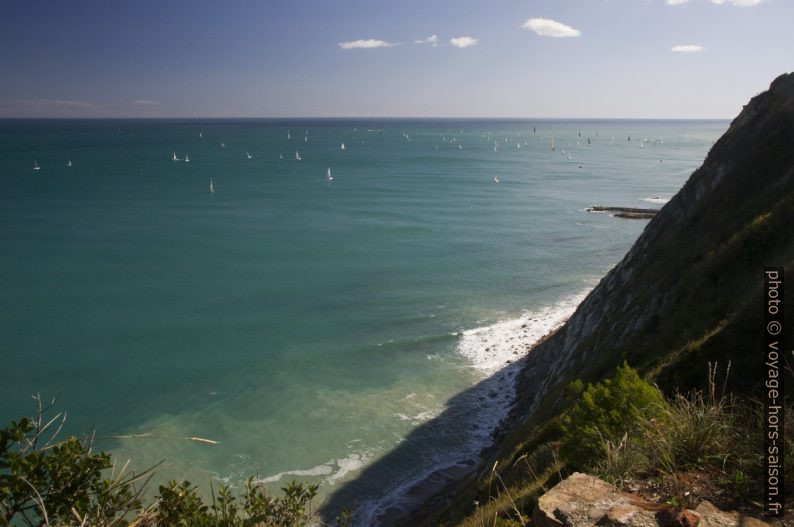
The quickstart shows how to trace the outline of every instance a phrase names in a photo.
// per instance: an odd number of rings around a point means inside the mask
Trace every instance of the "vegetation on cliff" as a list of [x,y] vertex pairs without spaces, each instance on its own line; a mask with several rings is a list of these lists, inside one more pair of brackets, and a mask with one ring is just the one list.
[[212,501],[206,504],[195,486],[186,481],[176,481],[160,486],[154,499],[145,500],[147,486],[156,467],[137,474],[129,472],[126,465],[120,467],[109,453],[91,451],[91,437],[81,440],[73,436],[62,440],[57,437],[64,420],[62,414],[47,418],[48,407],[42,407],[40,400],[35,417],[10,422],[8,427],[0,430],[0,526],[22,525],[56,527],[237,527],[301,527],[311,518],[311,501],[316,496],[317,486],[292,483],[282,488],[283,495],[279,497],[269,495],[263,486],[249,479],[240,493],[236,494],[226,485],[212,491]]
[[[718,493],[727,506],[745,507],[749,513],[760,514],[762,440],[759,403],[765,371],[761,343],[763,327],[762,291],[764,266],[783,267],[788,276],[794,273],[794,119],[794,73],[778,77],[767,91],[751,99],[681,190],[649,224],[623,260],[605,276],[563,327],[540,343],[527,357],[519,381],[519,395],[512,425],[483,469],[439,511],[427,511],[425,525],[526,525],[536,497],[577,467],[671,502],[698,498],[700,491]],[[649,389],[658,390],[663,403],[629,405],[611,392],[626,374],[624,361],[632,365]],[[786,399],[788,461],[792,460],[792,400]],[[714,372],[717,364],[730,365],[732,373],[723,372],[718,394]],[[793,386],[792,356],[786,355],[784,375]],[[786,288],[785,303],[794,306],[794,288]],[[794,490],[788,473],[787,496]]]

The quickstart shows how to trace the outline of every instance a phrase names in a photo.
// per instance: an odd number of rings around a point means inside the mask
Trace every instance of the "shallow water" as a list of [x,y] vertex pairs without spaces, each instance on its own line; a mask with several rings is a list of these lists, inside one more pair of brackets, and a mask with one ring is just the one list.
[[[31,393],[60,397],[59,408],[69,411],[69,432],[96,429],[98,436],[155,433],[156,437],[134,440],[99,439],[99,444],[142,467],[167,458],[162,477],[185,477],[203,485],[213,477],[233,483],[252,475],[275,486],[293,479],[320,482],[324,496],[394,449],[413,430],[442,412],[451,398],[517,358],[527,345],[565,318],[580,297],[625,253],[647,222],[583,212],[588,205],[657,207],[676,192],[729,123],[673,121],[302,120],[0,121],[0,128],[0,418],[7,421],[32,411]],[[488,389],[498,395],[474,398],[446,420],[443,433],[428,437],[410,471],[384,471],[358,500],[373,508],[384,492],[459,454],[477,452],[507,407],[512,388],[508,378]],[[183,439],[197,436],[221,442],[214,446]]]

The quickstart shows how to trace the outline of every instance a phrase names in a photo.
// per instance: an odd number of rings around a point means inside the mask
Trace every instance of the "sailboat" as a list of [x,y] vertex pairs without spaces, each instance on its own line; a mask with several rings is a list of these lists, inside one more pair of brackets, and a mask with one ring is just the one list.
[[68,160],[67,163],[68,164],[65,166],[70,167],[72,166],[72,164],[71,160]]
[[246,152],[247,159],[250,159],[248,160],[252,159],[252,157],[249,152]]
[[223,148],[227,147],[226,146],[224,142],[222,141],[221,140],[220,146]]
[[37,163],[37,161],[34,161],[34,163],[33,170],[36,171],[40,170],[40,168]]
[[295,156],[295,160],[300,160],[302,159],[298,151],[296,149]]
[[346,148],[344,143],[341,143],[340,149],[343,150],[347,149]]
[[329,181],[333,180],[333,177],[331,173],[331,169],[329,168],[327,168],[327,170],[326,179]]
[[287,135],[287,139],[290,140],[291,140],[291,135],[289,130],[288,129]]
[[498,176],[494,176],[493,178],[493,182],[496,183],[500,183],[500,180]]
[[176,156],[175,152],[172,152],[172,161],[179,161],[178,157]]
[[190,162],[189,156],[186,154],[184,161],[186,162]]
[[199,138],[203,138],[203,133],[200,132],[199,134]]
[[214,187],[212,179],[210,179],[209,186],[209,191],[210,193],[214,193]]

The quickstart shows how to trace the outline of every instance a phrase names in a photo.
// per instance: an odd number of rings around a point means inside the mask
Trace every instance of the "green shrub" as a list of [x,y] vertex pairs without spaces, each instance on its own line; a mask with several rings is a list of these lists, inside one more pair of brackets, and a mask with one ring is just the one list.
[[61,441],[54,441],[65,419],[61,413],[46,421],[43,417],[46,410],[37,397],[38,407],[36,416],[11,422],[10,426],[0,430],[0,525],[24,524],[31,525],[69,525],[90,518],[91,525],[117,525],[125,515],[141,506],[140,491],[134,483],[145,480],[147,473],[136,476],[114,471],[110,453],[92,453],[89,440],[81,441],[74,437]]
[[[732,499],[739,503],[762,499],[760,491],[763,487],[763,421],[760,403],[741,400],[730,394],[719,395],[716,383],[716,366],[709,365],[708,392],[696,391],[686,395],[676,394],[651,418],[639,418],[633,430],[618,444],[605,442],[605,455],[596,465],[596,473],[614,483],[647,476],[658,477],[676,503],[685,503],[690,489],[687,482],[691,473],[707,474],[709,480],[725,499]],[[790,430],[784,436],[785,453],[794,451]],[[793,412],[788,406],[785,410],[787,417]]]
[[625,363],[618,369],[614,378],[605,380],[594,385],[590,384],[582,391],[580,397],[563,421],[563,438],[560,451],[563,459],[571,469],[584,469],[606,455],[608,443],[616,444],[621,442],[626,434],[635,427],[640,419],[651,418],[661,413],[665,404],[661,393],[653,386],[641,379],[635,370]]
[[43,407],[39,398],[36,416],[11,422],[10,426],[0,430],[0,526],[19,525],[57,527],[77,526],[108,527],[303,527],[311,517],[310,503],[317,493],[318,486],[292,483],[282,488],[283,497],[268,496],[264,486],[249,479],[240,495],[236,497],[227,485],[212,493],[212,503],[205,503],[196,487],[185,481],[159,486],[159,495],[145,507],[142,497],[155,467],[137,475],[126,473],[126,467],[117,472],[110,453],[92,453],[90,437],[82,441],[74,437],[55,441],[65,420],[61,413],[48,420],[43,417],[50,406]]
[[159,487],[159,495],[156,502],[145,512],[141,515],[135,524],[140,526],[197,527],[247,527],[257,526],[280,527],[300,527],[305,525],[310,516],[307,510],[317,491],[317,485],[304,485],[293,482],[282,488],[284,496],[280,498],[268,495],[264,486],[256,483],[250,477],[242,494],[236,498],[228,486],[221,487],[217,494],[213,493],[212,505],[205,504],[198,492],[198,488],[185,481],[180,482],[172,481],[167,485]]

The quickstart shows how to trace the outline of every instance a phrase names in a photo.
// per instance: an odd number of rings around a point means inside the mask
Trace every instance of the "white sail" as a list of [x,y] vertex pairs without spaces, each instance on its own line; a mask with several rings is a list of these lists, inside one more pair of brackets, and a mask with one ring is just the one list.
[[343,150],[347,149],[346,148],[344,143],[341,143],[340,149]]
[[184,161],[186,162],[190,162],[189,156],[186,154]]
[[209,186],[209,191],[210,193],[214,193],[214,187],[212,179],[210,179]]
[[299,153],[296,149],[295,156],[295,160],[300,160],[303,158],[301,158]]
[[172,152],[172,161],[178,161],[178,157],[176,156],[175,152]]
[[72,165],[72,164],[71,160],[68,160],[67,165],[67,167],[71,167]]
[[252,157],[249,152],[246,152],[247,159],[252,159]]
[[34,161],[33,171],[34,170],[40,170],[40,168],[37,163],[37,161]]
[[290,140],[291,140],[291,134],[289,130],[288,129],[287,135],[287,139]]
[[333,180],[333,176],[332,175],[331,170],[332,169],[328,168],[327,169],[326,179],[330,181]]

